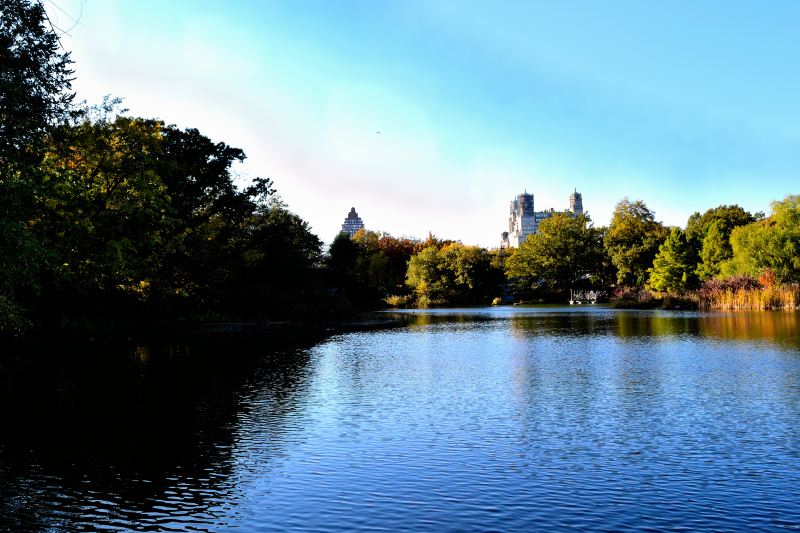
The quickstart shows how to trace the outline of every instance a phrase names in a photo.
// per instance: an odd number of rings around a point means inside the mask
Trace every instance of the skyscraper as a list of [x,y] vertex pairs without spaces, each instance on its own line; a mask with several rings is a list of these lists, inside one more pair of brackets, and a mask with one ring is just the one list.
[[516,197],[510,204],[509,229],[508,241],[512,247],[517,247],[524,242],[528,235],[535,233],[536,221],[534,211],[534,198],[532,194],[525,192]]
[[352,207],[347,217],[344,221],[341,228],[341,232],[348,233],[351,237],[359,230],[365,227],[362,219],[358,215],[354,207]]
[[501,234],[501,248],[518,247],[526,240],[528,236],[537,233],[539,225],[542,221],[553,216],[559,212],[574,217],[584,214],[581,194],[575,190],[570,196],[568,209],[564,211],[557,211],[553,208],[538,211],[534,211],[534,197],[526,191],[518,196],[510,203],[509,230]]

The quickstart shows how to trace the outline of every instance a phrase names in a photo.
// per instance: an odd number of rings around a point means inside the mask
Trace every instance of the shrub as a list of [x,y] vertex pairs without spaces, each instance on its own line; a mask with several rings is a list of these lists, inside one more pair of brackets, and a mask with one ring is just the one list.
[[612,298],[615,307],[622,308],[649,308],[657,305],[661,302],[656,299],[653,293],[649,290],[638,287],[617,287],[612,294]]
[[16,335],[31,327],[31,322],[24,316],[20,307],[4,295],[0,294],[0,335]]
[[743,291],[753,290],[761,288],[760,282],[754,277],[745,275],[736,275],[723,279],[713,278],[708,280],[703,283],[698,292],[701,298],[707,298],[717,294],[729,291],[735,292],[745,290]]
[[410,302],[412,298],[410,295],[390,295],[385,298],[384,302],[391,307],[396,308],[406,307]]

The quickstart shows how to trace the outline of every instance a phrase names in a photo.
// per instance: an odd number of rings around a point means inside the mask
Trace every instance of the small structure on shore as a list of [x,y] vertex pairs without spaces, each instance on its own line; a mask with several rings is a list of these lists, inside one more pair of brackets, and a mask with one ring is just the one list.
[[590,304],[594,304],[607,298],[605,291],[588,290],[588,291],[570,289],[570,305]]

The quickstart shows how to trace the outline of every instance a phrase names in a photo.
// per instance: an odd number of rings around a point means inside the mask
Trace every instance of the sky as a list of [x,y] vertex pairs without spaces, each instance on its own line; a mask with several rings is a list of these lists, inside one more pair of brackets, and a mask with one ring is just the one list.
[[280,196],[327,243],[335,237],[350,208],[355,207],[368,229],[424,239],[429,234],[494,248],[508,225],[509,202],[523,190],[533,194],[536,209],[566,209],[570,193],[577,189],[596,226],[609,224],[615,204],[624,197],[643,200],[665,224],[683,226],[691,213],[734,202],[751,211],[769,211],[770,202],[800,192],[800,74],[799,3],[794,1],[746,2],[736,0],[655,2],[628,1],[484,2],[437,0],[357,1],[43,0],[75,64],[74,88],[79,99],[98,104],[106,94],[121,97],[131,114],[199,130],[209,138],[243,149],[249,158],[234,169],[242,186],[255,177],[272,177]]

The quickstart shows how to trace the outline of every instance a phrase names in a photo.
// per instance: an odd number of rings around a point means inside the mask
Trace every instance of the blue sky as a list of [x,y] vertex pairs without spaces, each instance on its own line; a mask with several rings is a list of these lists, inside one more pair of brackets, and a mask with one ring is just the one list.
[[666,224],[683,225],[691,212],[733,202],[751,210],[769,210],[770,201],[798,192],[797,170],[800,162],[800,41],[796,38],[800,9],[797,2],[600,2],[336,1],[152,1],[46,0],[49,13],[60,28],[69,29],[80,12],[80,21],[62,40],[75,62],[78,97],[96,103],[106,94],[121,96],[132,113],[198,129],[210,137],[244,149],[249,159],[236,169],[243,184],[254,176],[272,177],[285,201],[328,243],[353,205],[370,229],[417,237],[433,234],[494,247],[507,224],[508,202],[525,189],[535,195],[536,208],[565,208],[573,188],[583,193],[584,205],[599,226],[609,222],[615,203],[624,196],[645,201]]

